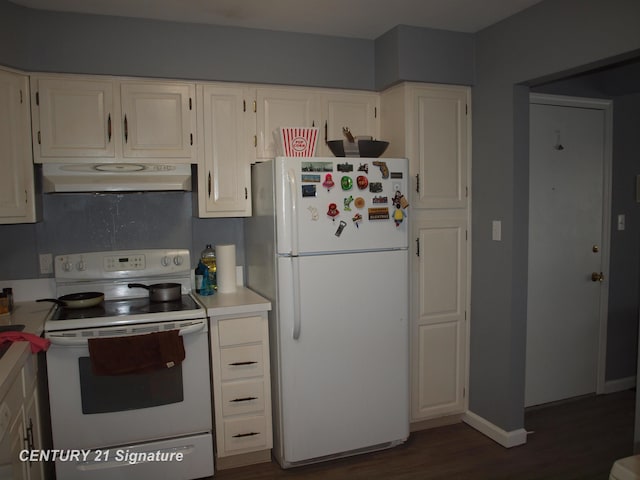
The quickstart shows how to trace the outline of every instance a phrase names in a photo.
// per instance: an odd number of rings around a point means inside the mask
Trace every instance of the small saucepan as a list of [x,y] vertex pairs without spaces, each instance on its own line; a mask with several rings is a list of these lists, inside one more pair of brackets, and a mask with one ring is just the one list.
[[52,302],[66,308],[73,309],[90,308],[98,305],[104,301],[104,293],[100,292],[82,292],[80,293],[75,293],[64,295],[56,299],[50,298],[35,300],[38,302]]
[[149,285],[146,285],[138,283],[131,283],[127,285],[130,288],[143,288],[149,291],[149,299],[153,302],[166,302],[179,300],[181,297],[181,283],[161,283]]

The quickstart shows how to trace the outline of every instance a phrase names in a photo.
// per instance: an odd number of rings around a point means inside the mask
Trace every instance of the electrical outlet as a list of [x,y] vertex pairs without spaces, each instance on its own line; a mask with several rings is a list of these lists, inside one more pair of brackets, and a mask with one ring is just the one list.
[[39,256],[40,274],[53,274],[53,261],[52,254],[48,253],[49,254],[40,254]]

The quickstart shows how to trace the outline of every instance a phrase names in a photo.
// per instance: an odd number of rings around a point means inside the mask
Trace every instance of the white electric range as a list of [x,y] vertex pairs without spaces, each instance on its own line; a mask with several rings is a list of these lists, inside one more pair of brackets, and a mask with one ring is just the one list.
[[[104,302],[88,308],[54,307],[45,322],[45,335],[52,343],[46,354],[54,450],[91,452],[78,458],[56,460],[57,477],[63,479],[193,479],[214,475],[207,313],[191,294],[192,281],[190,255],[188,249],[148,249],[60,255],[55,258],[56,296],[85,292],[104,292]],[[177,329],[184,345],[185,360],[173,367],[135,373],[100,375],[94,373],[89,352],[89,339],[116,338],[152,334]],[[148,290],[128,287],[129,283],[157,284],[180,283],[180,295],[175,301],[151,302]]]

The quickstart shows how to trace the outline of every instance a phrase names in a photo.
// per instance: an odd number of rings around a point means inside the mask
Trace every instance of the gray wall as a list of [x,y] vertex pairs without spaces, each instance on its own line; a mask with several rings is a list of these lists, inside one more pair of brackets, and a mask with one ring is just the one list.
[[[473,85],[473,242],[470,383],[470,409],[507,431],[523,428],[524,377],[526,313],[528,178],[528,87],[523,84],[555,79],[609,62],[640,48],[640,3],[635,0],[549,0],[474,35],[399,27],[373,41],[116,18],[32,11],[13,6],[5,0],[0,0],[0,64],[35,71],[58,71],[291,84],[378,90],[402,80]],[[145,218],[138,203],[145,202],[189,217],[191,198],[190,194],[146,194],[124,198],[84,195],[74,196],[74,210],[69,214],[80,220],[66,231],[59,229],[66,212],[65,197],[44,198],[44,223],[36,225],[0,226],[1,278],[29,278],[37,276],[37,254],[45,248],[64,248],[67,241],[86,250],[147,242],[185,241],[197,252],[205,241],[215,242],[220,235],[242,245],[242,220],[183,219],[172,225],[175,231],[160,239],[153,236],[158,217]],[[113,230],[91,235],[83,226],[92,222],[105,225],[114,220]],[[491,242],[491,220],[503,220],[503,241]],[[10,273],[5,270],[5,261],[12,265]]]
[[[50,12],[21,8],[5,0],[0,0],[0,64],[29,71],[101,74],[344,88],[373,90],[375,84],[388,85],[398,81],[401,72],[397,69],[400,44],[385,36],[378,41],[168,22],[115,17]],[[195,255],[208,243],[237,243],[238,263],[244,264],[242,219],[199,219],[191,217],[193,197],[186,193],[155,194],[146,193],[133,195],[44,195],[43,222],[36,225],[0,226],[0,279],[38,278],[38,253],[59,254],[80,251],[158,246],[189,247]],[[436,31],[432,35],[440,42],[430,55],[441,60],[430,68],[425,81],[451,80],[455,83],[472,84],[473,48],[470,35]],[[156,212],[169,212],[172,219],[167,232],[157,228],[167,220]],[[448,40],[452,46],[451,62],[443,62]],[[376,65],[381,50],[388,61]],[[377,71],[384,80],[377,82]]]
[[[470,410],[509,432],[524,426],[524,389],[526,329],[528,178],[528,87],[522,85],[565,76],[632,54],[640,48],[640,2],[620,0],[547,0],[478,33],[476,37],[476,84],[473,91],[473,242],[470,377]],[[503,241],[491,241],[491,221],[495,219],[503,220]]]
[[[640,83],[637,94],[614,97],[614,136],[613,140],[612,197],[611,251],[610,262],[609,301],[606,378],[614,379],[635,376],[637,357],[633,355],[636,351],[638,330],[638,311],[640,291],[640,204],[636,202],[636,176],[640,174],[640,163],[637,158],[640,147],[640,137],[637,132],[640,121]],[[617,214],[624,214],[626,218],[625,231],[617,231]]]

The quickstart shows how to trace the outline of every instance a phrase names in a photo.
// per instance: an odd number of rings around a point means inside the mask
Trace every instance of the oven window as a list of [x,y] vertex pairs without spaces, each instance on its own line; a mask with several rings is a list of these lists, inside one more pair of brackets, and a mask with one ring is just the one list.
[[181,364],[174,367],[145,373],[123,375],[105,376],[94,375],[91,368],[91,362],[89,357],[79,357],[79,364],[82,408],[83,414],[107,413],[146,408],[181,402],[184,400],[183,389],[183,377]]

